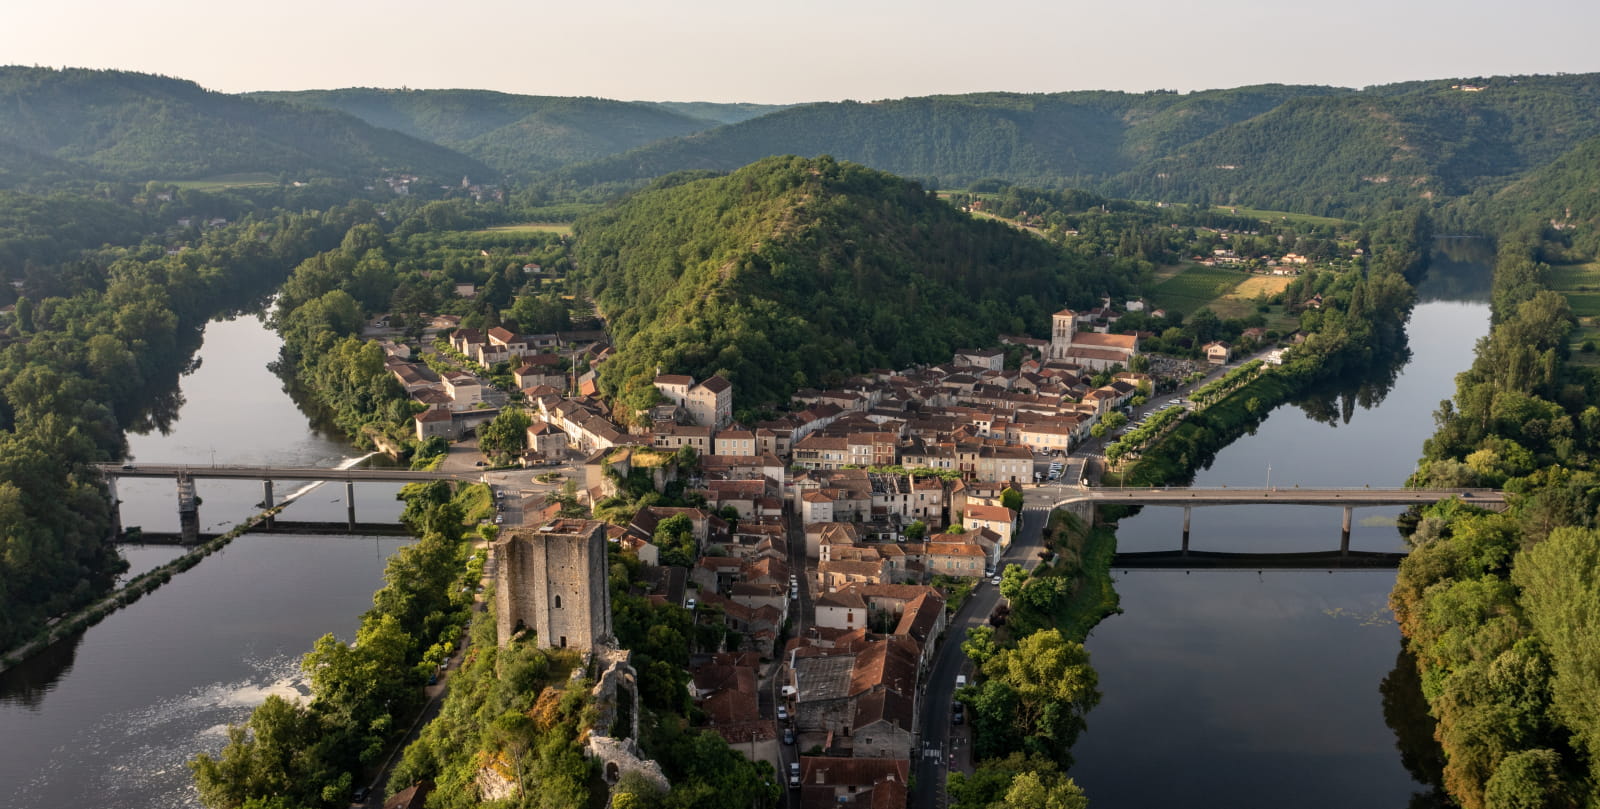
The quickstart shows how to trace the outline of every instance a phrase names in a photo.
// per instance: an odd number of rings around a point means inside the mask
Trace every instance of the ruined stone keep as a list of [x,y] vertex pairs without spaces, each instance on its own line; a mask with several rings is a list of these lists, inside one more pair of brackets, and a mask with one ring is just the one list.
[[539,648],[575,648],[588,653],[612,634],[608,586],[605,523],[578,519],[557,519],[537,529],[511,531],[495,543],[497,628],[499,643],[504,647],[521,628],[535,631]]

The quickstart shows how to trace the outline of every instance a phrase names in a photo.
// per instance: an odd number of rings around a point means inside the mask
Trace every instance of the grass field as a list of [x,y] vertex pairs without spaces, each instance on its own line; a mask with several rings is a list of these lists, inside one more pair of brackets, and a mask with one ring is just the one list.
[[566,235],[572,233],[572,227],[570,223],[524,223],[523,224],[496,226],[473,232],[486,233],[498,233],[513,232],[528,233],[535,232],[554,233]]
[[194,180],[162,181],[182,189],[205,190],[216,190],[239,187],[270,186],[277,184],[277,175],[262,172],[222,175]]
[[1600,291],[1600,263],[1592,263],[1553,265],[1550,271],[1550,282],[1553,289],[1565,292],[1588,291]]
[[1159,283],[1153,288],[1151,296],[1156,307],[1180,312],[1187,315],[1226,296],[1252,276],[1236,270],[1198,265],[1191,266]]
[[1566,295],[1570,307],[1578,322],[1578,327],[1573,331],[1569,343],[1571,361],[1578,365],[1600,366],[1600,352],[1584,353],[1580,350],[1583,344],[1591,340],[1600,343],[1600,261],[1591,263],[1552,265],[1549,280],[1552,288]]
[[1320,225],[1338,225],[1347,221],[1338,218],[1326,217],[1282,211],[1256,209],[1238,206],[1214,206],[1215,210],[1232,214],[1257,218],[1265,222],[1275,222],[1282,221]]

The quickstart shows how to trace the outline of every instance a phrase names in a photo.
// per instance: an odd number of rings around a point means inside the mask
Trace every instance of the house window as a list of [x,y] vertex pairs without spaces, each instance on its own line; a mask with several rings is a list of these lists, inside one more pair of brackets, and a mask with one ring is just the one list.
[[854,612],[847,612],[847,623],[853,623],[854,617]]

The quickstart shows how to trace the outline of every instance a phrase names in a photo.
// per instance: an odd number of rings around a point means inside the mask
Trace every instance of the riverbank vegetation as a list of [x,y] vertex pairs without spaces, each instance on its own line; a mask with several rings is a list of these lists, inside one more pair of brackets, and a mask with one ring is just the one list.
[[1435,415],[1440,429],[1427,442],[1413,483],[1422,487],[1497,486],[1509,492],[1510,509],[1499,515],[1451,500],[1420,512],[1409,539],[1414,549],[1402,565],[1391,602],[1417,666],[1446,753],[1442,784],[1464,808],[1592,806],[1600,797],[1596,769],[1600,747],[1600,533],[1595,530],[1600,497],[1600,411],[1592,403],[1600,393],[1600,377],[1568,358],[1573,318],[1563,296],[1548,289],[1549,261],[1566,257],[1564,240],[1550,234],[1522,233],[1503,238],[1494,280],[1494,323],[1471,368],[1457,377],[1457,392]]
[[386,564],[385,585],[374,596],[374,607],[363,615],[354,642],[346,643],[329,634],[319,639],[300,664],[315,695],[309,702],[292,701],[273,695],[254,711],[245,725],[229,727],[227,745],[219,754],[201,753],[190,762],[202,803],[213,809],[266,806],[315,808],[345,806],[362,773],[378,764],[386,746],[405,730],[405,721],[424,705],[424,684],[455,649],[468,618],[482,564],[467,565],[466,525],[493,513],[479,486],[454,491],[447,482],[407,485],[400,494],[407,504],[401,519],[420,539],[396,552]]
[[1014,563],[1003,572],[1000,588],[1008,606],[998,611],[998,625],[972,628],[961,650],[978,668],[976,681],[955,695],[972,713],[974,774],[952,773],[947,784],[954,809],[986,809],[998,805],[1083,807],[1088,801],[1079,787],[1061,772],[1071,765],[1071,746],[1085,726],[1085,716],[1099,701],[1098,679],[1082,644],[1092,626],[1119,609],[1109,570],[1115,550],[1114,529],[1109,526],[1088,526],[1068,511],[1053,512],[1045,541],[1052,557],[1029,572]]
[[1141,452],[1136,460],[1112,477],[1127,485],[1161,485],[1189,479],[1195,470],[1209,464],[1216,452],[1255,426],[1277,405],[1345,377],[1371,374],[1372,369],[1388,367],[1405,356],[1405,327],[1415,295],[1406,277],[1420,268],[1431,229],[1423,212],[1408,209],[1367,227],[1370,261],[1345,271],[1308,274],[1297,278],[1283,294],[1319,303],[1301,309],[1300,326],[1303,341],[1287,349],[1282,365],[1265,367],[1248,362],[1196,392],[1195,402],[1206,403]]
[[[15,295],[14,312],[0,319],[0,510],[0,650],[36,634],[46,619],[92,602],[106,591],[123,565],[109,541],[113,528],[105,486],[90,464],[117,460],[125,454],[124,430],[160,429],[172,420],[177,378],[185,369],[207,319],[253,305],[282,280],[283,267],[326,247],[346,228],[357,206],[335,208],[324,214],[291,214],[266,207],[246,214],[238,221],[180,235],[167,233],[155,223],[176,204],[191,212],[250,205],[233,197],[151,187],[124,189],[109,201],[5,195],[0,203],[22,212],[12,230],[0,234],[0,251],[25,258],[0,272],[5,295]],[[59,213],[60,222],[28,211]],[[183,249],[166,246],[181,237]]]

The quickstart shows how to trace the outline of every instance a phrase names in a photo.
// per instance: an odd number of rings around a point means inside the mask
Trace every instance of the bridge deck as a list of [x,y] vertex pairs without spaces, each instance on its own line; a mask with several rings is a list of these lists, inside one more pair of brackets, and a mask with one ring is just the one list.
[[1166,488],[1131,488],[1127,489],[1087,488],[1064,492],[1053,507],[1062,507],[1080,503],[1118,503],[1130,505],[1205,506],[1264,504],[1335,506],[1376,506],[1426,504],[1458,496],[1465,502],[1493,506],[1505,504],[1503,491],[1488,489],[1406,489],[1402,488],[1280,489],[1170,487]]
[[393,468],[360,468],[344,469],[218,465],[133,464],[127,465],[101,464],[97,467],[109,477],[172,478],[184,473],[192,479],[233,479],[266,480],[385,482],[421,482],[439,480],[479,480],[481,472],[418,471]]

